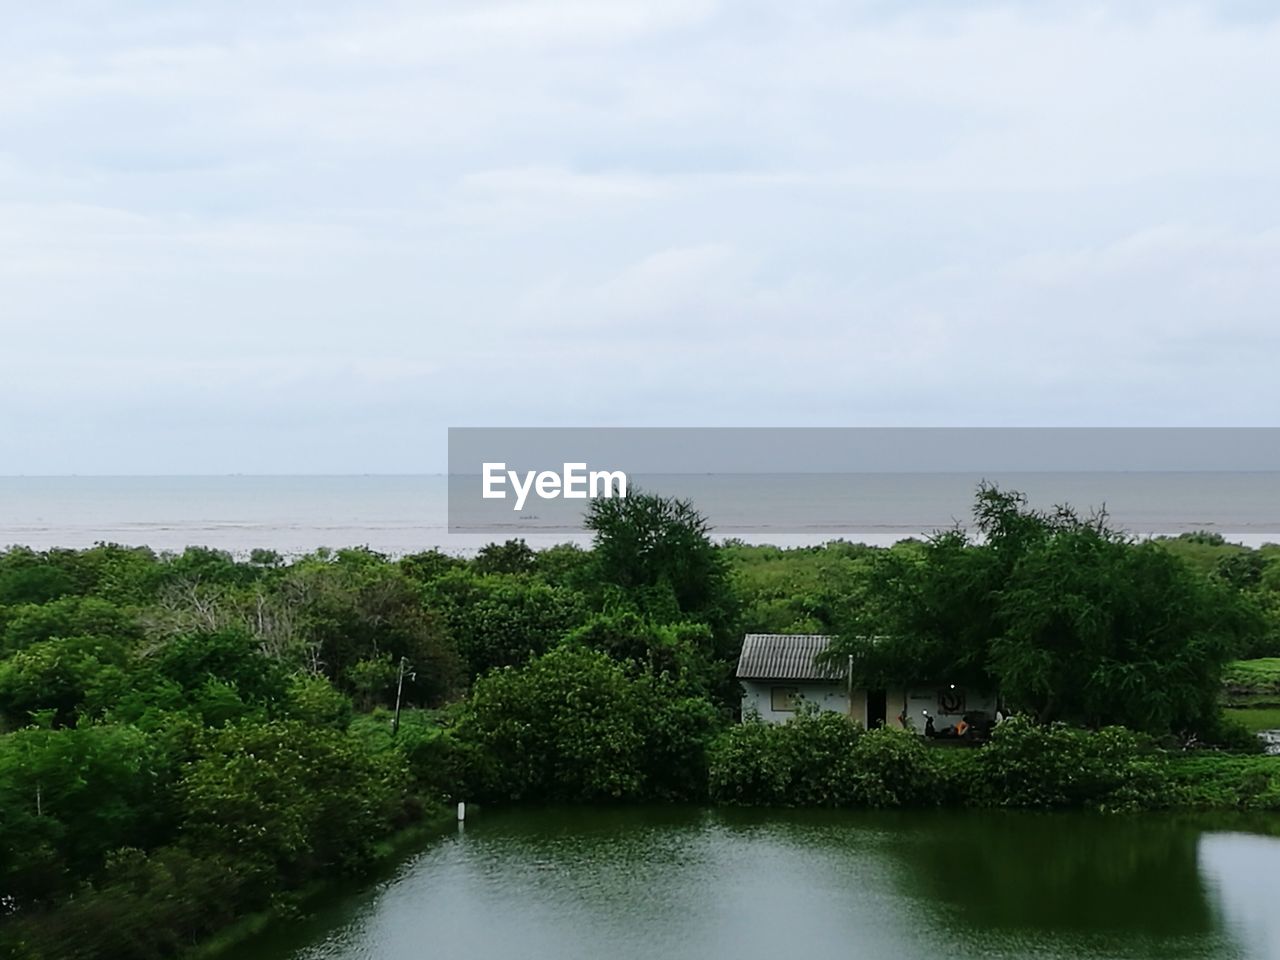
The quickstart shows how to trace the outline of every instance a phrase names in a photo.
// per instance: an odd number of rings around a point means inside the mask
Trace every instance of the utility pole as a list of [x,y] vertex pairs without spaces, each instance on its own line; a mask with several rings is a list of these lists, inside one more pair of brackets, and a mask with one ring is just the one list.
[[392,735],[395,736],[398,732],[400,722],[401,704],[406,658],[402,656],[400,659],[396,699],[394,715],[392,723]]

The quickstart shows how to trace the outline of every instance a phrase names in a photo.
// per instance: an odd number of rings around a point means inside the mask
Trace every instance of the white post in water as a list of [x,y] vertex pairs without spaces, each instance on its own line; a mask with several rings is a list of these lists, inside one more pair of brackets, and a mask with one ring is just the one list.
[[461,822],[465,821],[465,802],[459,801],[457,805],[457,820]]

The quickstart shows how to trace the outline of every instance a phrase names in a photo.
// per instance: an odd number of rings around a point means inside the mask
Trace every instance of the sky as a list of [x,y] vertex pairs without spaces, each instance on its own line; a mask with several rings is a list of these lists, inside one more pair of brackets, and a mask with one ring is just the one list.
[[1277,426],[1280,396],[1280,8],[1269,2],[984,3],[935,0],[608,0],[279,2],[185,1],[0,3],[0,474],[373,473],[443,470],[447,426],[1158,426]]

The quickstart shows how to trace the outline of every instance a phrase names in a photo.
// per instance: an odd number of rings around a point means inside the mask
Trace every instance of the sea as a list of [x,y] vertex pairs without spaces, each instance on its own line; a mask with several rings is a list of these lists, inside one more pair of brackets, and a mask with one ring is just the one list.
[[[521,537],[534,547],[591,540],[581,525],[582,501],[540,501],[483,524],[460,524],[449,509],[450,479],[444,474],[424,475],[264,476],[100,476],[0,477],[0,546],[83,548],[102,542],[146,546],[163,553],[199,544],[243,555],[258,547],[293,556],[324,548],[363,546],[394,557],[432,548],[466,556],[491,542]],[[993,475],[937,473],[655,475],[631,478],[635,487],[687,498],[708,518],[713,537],[787,546],[812,545],[836,538],[882,545],[955,527],[970,527],[974,492],[983,481],[1026,493],[1032,506],[1046,508],[1067,502],[1083,513],[1105,509],[1111,524],[1141,538],[1204,530],[1250,546],[1280,541],[1280,472],[1054,472]]]

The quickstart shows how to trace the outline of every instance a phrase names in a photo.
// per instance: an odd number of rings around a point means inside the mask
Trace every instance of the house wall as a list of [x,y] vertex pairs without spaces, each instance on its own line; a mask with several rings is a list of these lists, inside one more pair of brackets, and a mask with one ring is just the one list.
[[[820,709],[849,714],[849,699],[846,685],[842,682],[766,681],[743,680],[742,684],[744,691],[742,702],[742,711],[744,718],[754,711],[766,722],[781,723],[795,716],[794,711],[774,711],[772,707],[772,692],[775,687],[794,688],[804,700],[816,704]],[[865,721],[865,706],[852,716],[860,722]],[[855,691],[855,707],[858,698]]]
[[982,711],[994,717],[997,701],[993,694],[985,694],[968,689],[964,691],[964,709],[956,713],[944,713],[939,702],[939,686],[924,685],[896,692],[897,700],[890,700],[890,717],[896,717],[905,699],[910,728],[920,735],[924,733],[926,721],[925,710],[934,718],[935,728],[940,731],[958,721],[963,712]]
[[852,694],[853,698],[849,711],[849,716],[865,727],[867,718],[866,712],[867,708],[866,690],[855,689]]
[[[844,713],[866,726],[866,690],[854,689],[851,702],[844,682],[762,681],[743,680],[742,712],[744,717],[755,711],[767,722],[782,723],[794,716],[794,711],[776,711],[772,709],[772,692],[774,687],[794,688],[807,701],[817,704],[820,709]],[[918,734],[925,733],[926,711],[935,718],[935,728],[940,731],[958,720],[961,714],[944,714],[939,703],[939,687],[931,684],[906,689],[889,690],[886,694],[886,722],[888,727],[900,729],[899,718],[905,705],[909,729]],[[982,711],[994,717],[996,706],[995,696],[965,690],[963,712]]]

